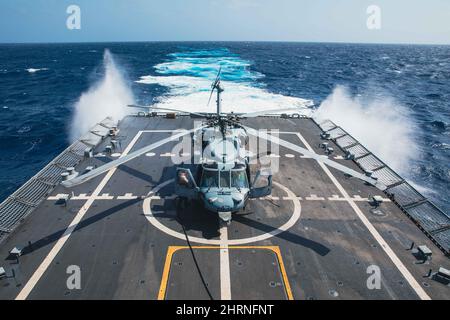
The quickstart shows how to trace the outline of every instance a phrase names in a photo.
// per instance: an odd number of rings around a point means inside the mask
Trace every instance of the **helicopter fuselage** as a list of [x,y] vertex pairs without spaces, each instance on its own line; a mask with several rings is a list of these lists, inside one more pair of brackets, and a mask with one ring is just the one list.
[[249,141],[245,130],[237,126],[224,125],[205,128],[194,137],[194,142],[201,144],[202,154],[195,179],[189,169],[178,168],[177,173],[176,194],[181,197],[200,200],[206,210],[217,213],[221,219],[228,222],[231,218],[231,214],[243,210],[253,193],[263,196],[270,194],[271,190],[271,185],[265,188],[264,194],[253,189],[250,177],[249,156],[246,146]]

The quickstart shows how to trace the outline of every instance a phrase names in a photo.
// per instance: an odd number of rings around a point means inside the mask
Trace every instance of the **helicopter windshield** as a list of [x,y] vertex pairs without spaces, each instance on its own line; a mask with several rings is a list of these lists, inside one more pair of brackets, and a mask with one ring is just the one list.
[[232,187],[241,188],[248,188],[248,182],[246,173],[244,170],[234,171],[234,169],[231,173],[231,183]]
[[201,188],[239,188],[249,188],[249,186],[246,171],[242,169],[234,169],[230,171],[222,171],[209,169],[205,169],[202,176],[201,183]]
[[219,187],[218,180],[218,171],[216,170],[204,170],[202,177],[201,183],[201,187],[204,188]]
[[220,187],[223,188],[229,188],[230,186],[230,172],[228,171],[221,171],[220,174]]

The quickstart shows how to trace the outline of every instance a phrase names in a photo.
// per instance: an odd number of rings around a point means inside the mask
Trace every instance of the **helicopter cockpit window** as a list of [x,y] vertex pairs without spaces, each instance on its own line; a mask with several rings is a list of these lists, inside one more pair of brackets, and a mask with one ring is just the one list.
[[231,183],[232,187],[239,188],[248,188],[248,182],[246,172],[243,170],[239,170],[241,171],[232,171],[231,176]]
[[220,187],[223,188],[229,188],[230,186],[230,172],[228,171],[221,171],[220,174]]
[[218,171],[204,170],[203,173],[201,183],[201,187],[205,188],[218,187],[219,187],[218,180]]

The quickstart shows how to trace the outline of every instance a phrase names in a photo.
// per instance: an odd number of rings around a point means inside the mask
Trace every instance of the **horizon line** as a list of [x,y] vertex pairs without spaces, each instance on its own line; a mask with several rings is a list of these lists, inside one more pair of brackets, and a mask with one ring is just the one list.
[[54,41],[44,42],[37,41],[15,42],[0,42],[0,45],[32,45],[55,44],[81,44],[126,43],[207,43],[205,42],[214,43],[288,43],[321,44],[346,44],[369,45],[406,45],[429,46],[450,46],[450,43],[422,43],[400,42],[361,42],[329,41],[313,41],[291,40],[113,40],[109,41]]

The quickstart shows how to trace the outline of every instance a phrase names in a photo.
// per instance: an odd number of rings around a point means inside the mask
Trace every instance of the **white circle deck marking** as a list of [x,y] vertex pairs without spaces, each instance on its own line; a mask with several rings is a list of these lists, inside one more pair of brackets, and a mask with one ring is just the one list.
[[[294,210],[290,219],[283,225],[267,233],[257,236],[247,238],[228,240],[225,241],[221,240],[214,240],[190,236],[189,237],[189,241],[202,244],[211,245],[242,245],[265,240],[281,234],[291,228],[300,219],[301,213],[301,205],[299,200],[291,190],[284,186],[276,182],[272,182],[277,186],[285,191],[292,200],[294,204]],[[186,240],[185,234],[175,231],[158,221],[152,213],[151,206],[152,197],[148,197],[155,194],[160,190],[174,181],[174,179],[171,179],[155,187],[144,201],[143,206],[144,215],[150,223],[161,231],[165,233],[181,240]]]

